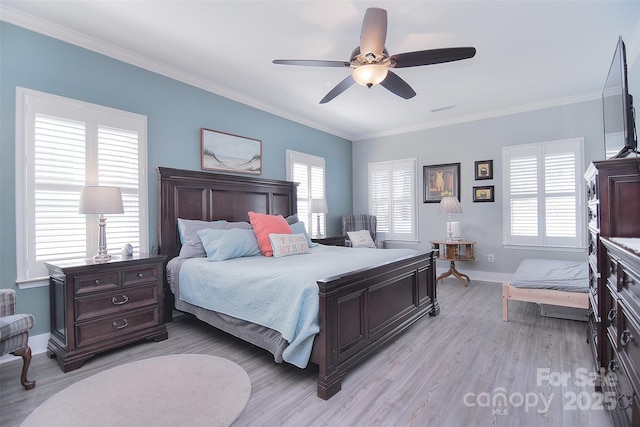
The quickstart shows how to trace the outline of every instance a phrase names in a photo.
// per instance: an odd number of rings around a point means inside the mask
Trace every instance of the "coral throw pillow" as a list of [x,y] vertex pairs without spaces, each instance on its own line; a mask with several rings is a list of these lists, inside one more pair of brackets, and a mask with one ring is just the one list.
[[293,231],[285,219],[282,215],[270,215],[252,212],[248,212],[250,221],[257,239],[261,253],[265,256],[273,256],[273,249],[269,238],[269,234],[293,234]]

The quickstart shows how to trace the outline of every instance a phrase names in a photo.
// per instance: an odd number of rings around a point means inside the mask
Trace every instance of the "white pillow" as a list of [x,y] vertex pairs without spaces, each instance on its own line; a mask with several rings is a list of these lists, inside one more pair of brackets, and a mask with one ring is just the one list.
[[306,238],[304,234],[282,234],[270,233],[269,238],[273,251],[273,257],[281,257],[300,254],[307,253],[309,249]]
[[377,248],[373,240],[369,231],[367,230],[361,230],[359,231],[348,231],[347,233],[350,240],[352,244],[352,247]]

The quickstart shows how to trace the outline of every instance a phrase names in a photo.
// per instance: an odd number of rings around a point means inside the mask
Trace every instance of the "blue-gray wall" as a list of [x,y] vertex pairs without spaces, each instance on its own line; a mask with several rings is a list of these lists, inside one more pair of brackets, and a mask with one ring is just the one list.
[[[341,215],[352,212],[352,150],[350,141],[299,124],[142,69],[78,47],[4,22],[0,23],[0,287],[16,289],[15,180],[15,87],[19,86],[145,115],[148,121],[149,211],[150,248],[156,241],[157,217],[157,177],[153,167],[162,166],[194,170],[200,170],[200,128],[204,127],[259,139],[263,142],[263,178],[286,179],[285,150],[290,149],[323,157],[326,161],[329,212],[328,217],[328,233],[339,233]],[[48,288],[18,290],[18,311],[34,314],[37,319],[33,334],[49,332]]]

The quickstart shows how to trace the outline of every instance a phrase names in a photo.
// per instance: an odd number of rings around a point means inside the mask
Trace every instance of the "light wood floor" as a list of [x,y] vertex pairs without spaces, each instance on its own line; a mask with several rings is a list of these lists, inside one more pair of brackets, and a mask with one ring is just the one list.
[[[55,361],[42,354],[34,356],[29,378],[38,381],[35,389],[26,392],[19,385],[20,359],[0,366],[0,425],[4,427],[18,426],[29,413],[46,399],[76,381],[122,363],[173,353],[196,353],[216,355],[234,361],[246,370],[252,382],[252,394],[247,407],[233,426],[517,426],[612,426],[608,412],[598,407],[598,396],[585,378],[592,368],[592,358],[586,339],[586,323],[542,317],[538,306],[532,303],[510,302],[510,322],[502,322],[501,299],[501,283],[473,282],[466,289],[456,279],[442,280],[438,286],[441,315],[424,318],[386,347],[344,377],[342,391],[327,402],[316,397],[316,372],[312,367],[302,370],[287,364],[275,364],[270,354],[209,327],[188,316],[179,316],[168,325],[169,339],[160,343],[143,342],[99,355],[89,360],[78,370],[63,374]],[[562,375],[571,377],[564,382],[553,382]],[[552,381],[547,381],[540,372],[547,372]],[[189,399],[187,395],[175,399]]]

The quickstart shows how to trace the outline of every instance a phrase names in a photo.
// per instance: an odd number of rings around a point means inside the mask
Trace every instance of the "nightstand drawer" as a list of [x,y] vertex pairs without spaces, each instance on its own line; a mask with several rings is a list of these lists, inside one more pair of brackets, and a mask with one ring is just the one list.
[[155,306],[144,309],[127,312],[93,321],[86,322],[77,324],[75,328],[76,340],[76,346],[80,347],[98,343],[113,339],[117,339],[123,336],[146,328],[150,328],[156,326],[160,323],[159,318],[158,307]]
[[81,275],[76,276],[74,280],[74,290],[75,294],[92,293],[117,288],[119,285],[119,276],[118,271],[105,271],[97,274]]
[[80,297],[75,299],[75,305],[76,321],[82,321],[120,312],[159,303],[158,296],[158,286],[154,284],[135,288],[120,289],[116,291]]
[[123,278],[122,279],[122,286],[133,286],[152,281],[158,281],[160,277],[161,271],[156,265],[150,265],[146,266],[141,266],[133,268],[128,268],[122,271]]

